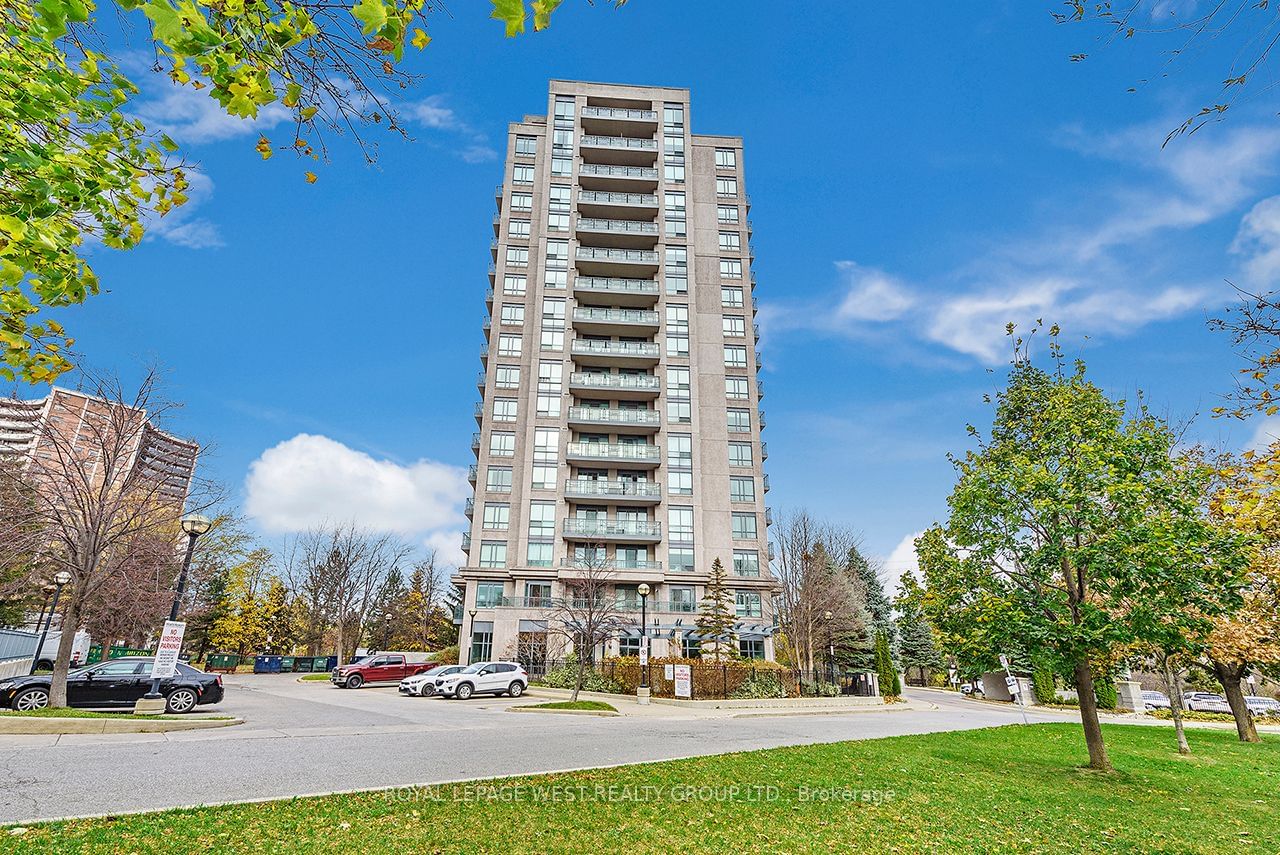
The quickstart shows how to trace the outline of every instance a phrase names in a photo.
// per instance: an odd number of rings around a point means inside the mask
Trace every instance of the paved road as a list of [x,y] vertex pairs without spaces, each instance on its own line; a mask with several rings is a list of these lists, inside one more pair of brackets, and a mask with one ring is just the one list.
[[[0,737],[0,823],[320,793],[338,790],[386,787],[666,759],[752,749],[1003,725],[1022,720],[1016,710],[964,700],[940,692],[912,691],[912,708],[815,715],[731,717],[701,714],[670,707],[641,716],[609,718],[506,713],[513,701],[477,698],[467,702],[398,697],[394,689],[339,690],[322,683],[299,683],[285,676],[229,677],[227,698],[217,710],[246,718],[246,724],[231,728],[161,734],[30,736]],[[1032,721],[1062,721],[1061,715],[1032,715]]]

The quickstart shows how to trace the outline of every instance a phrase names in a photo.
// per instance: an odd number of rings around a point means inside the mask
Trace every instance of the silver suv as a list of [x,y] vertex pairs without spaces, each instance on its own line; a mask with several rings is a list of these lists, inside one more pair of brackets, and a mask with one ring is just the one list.
[[474,694],[492,694],[499,696],[506,694],[514,698],[521,696],[528,685],[528,675],[523,665],[517,662],[499,661],[486,661],[472,664],[459,672],[445,677],[436,684],[436,693],[445,697],[455,697],[461,700],[467,700]]

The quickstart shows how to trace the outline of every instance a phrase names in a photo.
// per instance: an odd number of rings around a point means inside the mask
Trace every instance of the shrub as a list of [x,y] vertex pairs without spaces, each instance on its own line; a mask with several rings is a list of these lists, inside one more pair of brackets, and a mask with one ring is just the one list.
[[1033,668],[1031,677],[1032,687],[1038,702],[1042,704],[1052,703],[1056,701],[1056,694],[1055,675],[1053,669],[1042,660],[1033,660]]
[[783,684],[774,673],[756,673],[743,680],[738,687],[730,692],[729,697],[733,699],[772,698],[785,698],[787,693]]
[[801,696],[808,696],[831,697],[841,694],[838,686],[832,683],[824,681],[816,682],[803,682],[801,686]]
[[441,664],[457,664],[459,660],[459,648],[456,644],[441,650],[432,657],[432,661]]
[[1108,675],[1097,678],[1094,687],[1095,696],[1099,708],[1107,710],[1116,710],[1118,703],[1118,695],[1113,679]]
[[[548,671],[539,682],[542,686],[572,690],[577,682],[577,662],[567,662],[563,665]],[[582,691],[618,694],[623,693],[623,687],[616,681],[610,679],[588,666],[583,675]]]

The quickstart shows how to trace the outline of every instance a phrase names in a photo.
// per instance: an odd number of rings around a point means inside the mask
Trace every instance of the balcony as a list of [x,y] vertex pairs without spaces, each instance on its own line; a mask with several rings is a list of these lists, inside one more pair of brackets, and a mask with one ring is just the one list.
[[462,551],[469,553],[471,548],[471,536],[469,532],[464,532],[462,536]]
[[657,332],[660,326],[660,314],[656,311],[650,310],[575,306],[573,310],[572,319],[574,329],[590,334],[595,334],[633,336],[639,334],[651,335]]
[[757,378],[757,395],[760,400],[765,396],[765,385],[763,381]]
[[759,427],[762,431],[766,427],[767,423],[765,410],[761,409],[758,409],[758,421]]
[[482,395],[485,388],[487,380],[487,372],[482,371],[478,373],[476,384],[478,390]]
[[661,523],[647,520],[622,520],[614,518],[571,518],[565,520],[563,526],[563,536],[568,540],[642,542],[657,542],[661,540]]
[[773,524],[773,512],[771,507],[765,507],[765,518],[766,526]]
[[482,422],[484,414],[484,402],[476,402],[474,409],[474,415],[478,423]]
[[[698,610],[697,602],[687,601],[651,600],[646,603],[646,609],[649,614],[671,613],[682,614],[696,614]],[[634,600],[628,599],[619,601],[615,608],[620,612],[629,613],[637,613],[641,611],[641,604],[638,598]]]
[[481,446],[481,432],[473,432],[471,444],[472,450],[478,454]]
[[487,341],[481,345],[480,350],[480,357],[482,362],[486,362],[488,358],[489,352],[489,345]]
[[464,513],[467,518],[472,518],[474,513],[474,508],[475,502],[474,498],[467,498],[465,501]]
[[583,162],[579,169],[579,184],[585,189],[610,191],[614,190],[633,191],[638,189],[649,190],[656,189],[659,179],[659,170],[650,166],[616,166]]
[[574,294],[579,301],[601,301],[610,305],[629,306],[652,306],[657,302],[659,295],[659,284],[652,279],[587,276],[577,276],[573,284]]
[[468,480],[473,486],[477,483],[478,469],[478,464],[470,464],[468,471]]
[[614,217],[625,218],[639,214],[649,217],[655,216],[659,207],[658,195],[636,193],[580,190],[578,196],[578,208],[580,213],[587,216]]
[[573,391],[591,393],[597,396],[618,400],[637,400],[652,399],[661,393],[661,379],[656,375],[616,374],[593,372],[575,372],[570,375],[569,388]]
[[661,426],[661,412],[654,410],[617,409],[597,407],[570,406],[568,410],[569,425],[596,429],[607,428],[617,433],[635,433],[644,434],[657,432]]
[[644,166],[654,164],[657,158],[658,144],[654,138],[602,135],[585,135],[580,138],[579,145],[583,162],[592,164]]
[[658,111],[633,108],[585,105],[581,108],[580,115],[581,125],[585,133],[600,134],[613,132],[637,136],[652,135],[656,132],[658,121]]
[[575,221],[575,230],[579,241],[593,246],[635,248],[653,248],[659,239],[659,228],[657,223],[641,220],[589,218],[578,216]]
[[651,468],[661,465],[661,450],[657,445],[634,443],[572,442],[567,444],[566,458],[569,462],[614,465],[620,468]]
[[761,452],[761,456],[762,460],[767,459],[768,457],[768,448],[767,443],[762,441],[760,444]]
[[576,253],[577,269],[586,275],[613,274],[629,277],[649,278],[656,274],[660,263],[660,256],[656,251],[648,249],[628,249],[579,246]]
[[565,483],[565,496],[572,499],[577,498],[593,500],[608,504],[656,504],[662,500],[662,486],[656,483],[615,480],[567,479]]
[[770,489],[770,485],[769,476],[766,474],[762,476],[763,487],[763,491],[767,493]]
[[767,556],[769,561],[773,561],[776,557],[774,545],[771,541],[767,545]]
[[573,339],[570,351],[576,361],[583,365],[609,367],[650,366],[658,363],[660,356],[660,348],[656,342],[644,341],[639,342],[584,339]]

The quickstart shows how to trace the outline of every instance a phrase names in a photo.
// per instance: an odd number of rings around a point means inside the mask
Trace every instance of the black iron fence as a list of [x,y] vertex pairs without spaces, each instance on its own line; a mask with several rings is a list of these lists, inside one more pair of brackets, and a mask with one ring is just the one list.
[[[741,661],[719,663],[695,660],[653,659],[642,671],[653,697],[676,698],[678,666],[689,668],[690,699],[699,700],[854,696],[871,697],[876,695],[877,687],[873,673],[848,671],[833,673],[827,670],[798,670]],[[587,664],[583,689],[633,694],[641,684],[642,668],[637,657],[620,657]],[[533,682],[553,687],[570,688],[575,684],[577,661],[547,660],[524,663]]]

